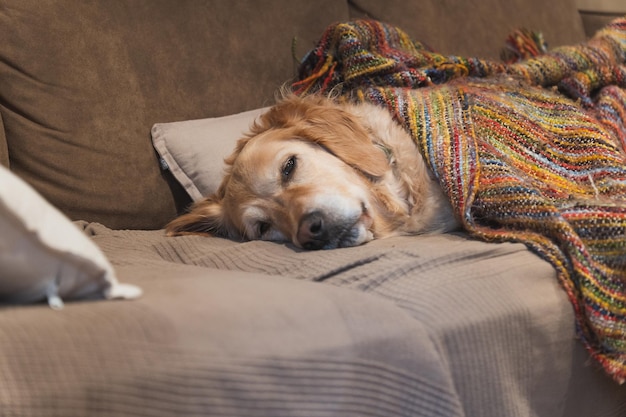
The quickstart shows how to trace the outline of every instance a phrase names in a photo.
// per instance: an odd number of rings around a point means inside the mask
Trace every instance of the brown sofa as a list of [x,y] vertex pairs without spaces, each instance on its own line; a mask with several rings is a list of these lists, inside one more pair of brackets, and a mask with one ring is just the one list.
[[497,59],[507,34],[519,26],[541,31],[550,46],[582,42],[586,35],[573,0],[409,0],[230,1],[152,0],[78,1],[0,0],[0,161],[80,226],[103,251],[121,280],[142,287],[144,296],[132,301],[75,301],[54,312],[44,304],[0,306],[0,416],[192,415],[285,416],[581,416],[623,416],[626,412],[626,388],[609,379],[576,340],[572,308],[550,265],[519,244],[496,244],[471,240],[462,232],[438,236],[405,237],[371,242],[361,247],[319,252],[301,252],[288,245],[196,237],[166,238],[160,229],[192,200],[158,157],[150,137],[155,124],[225,116],[270,105],[277,89],[294,77],[298,62],[330,23],[366,16],[395,24],[440,52]]

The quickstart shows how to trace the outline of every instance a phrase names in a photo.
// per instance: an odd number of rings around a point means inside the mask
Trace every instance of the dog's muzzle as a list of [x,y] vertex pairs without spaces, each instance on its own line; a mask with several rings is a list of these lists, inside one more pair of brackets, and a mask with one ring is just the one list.
[[296,238],[300,246],[304,249],[310,250],[327,249],[333,249],[339,247],[346,247],[360,244],[359,240],[360,232],[358,224],[361,217],[346,219],[335,219],[327,215],[320,211],[314,211],[304,216],[300,221]]

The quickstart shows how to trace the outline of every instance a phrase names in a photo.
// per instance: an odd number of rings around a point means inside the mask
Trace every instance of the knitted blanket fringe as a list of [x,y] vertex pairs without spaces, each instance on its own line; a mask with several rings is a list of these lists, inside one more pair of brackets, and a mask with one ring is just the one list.
[[626,381],[626,154],[626,23],[625,17],[614,21],[584,44],[556,48],[543,53],[540,48],[523,48],[537,56],[522,55],[518,62],[504,63],[473,58],[441,55],[412,40],[400,29],[377,21],[363,20],[333,25],[326,30],[318,44],[302,61],[298,80],[292,85],[296,94],[335,92],[343,100],[370,101],[386,107],[413,137],[430,167],[437,177],[468,234],[484,240],[522,242],[554,266],[558,278],[574,308],[577,333],[587,349],[609,375],[620,384]]

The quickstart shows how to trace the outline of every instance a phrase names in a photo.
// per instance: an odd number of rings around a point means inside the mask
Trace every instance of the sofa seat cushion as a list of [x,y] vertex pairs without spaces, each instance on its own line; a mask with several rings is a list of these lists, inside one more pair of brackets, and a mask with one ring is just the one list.
[[[144,302],[159,310],[164,323],[172,322],[181,342],[197,347],[218,344],[229,359],[239,354],[262,356],[275,351],[276,345],[261,334],[276,319],[267,337],[278,337],[276,344],[299,341],[322,356],[322,361],[333,369],[336,357],[333,351],[316,349],[320,343],[333,342],[339,325],[342,333],[351,334],[353,346],[343,344],[347,350],[359,346],[376,356],[377,348],[361,339],[364,325],[380,337],[382,353],[369,365],[399,372],[397,360],[405,360],[401,374],[418,378],[407,382],[399,392],[383,378],[377,385],[388,387],[373,415],[424,415],[460,415],[453,405],[460,398],[463,416],[620,416],[626,404],[626,385],[615,384],[588,355],[575,335],[573,310],[551,267],[520,244],[490,244],[469,239],[463,234],[409,237],[376,240],[363,246],[326,251],[301,251],[289,245],[258,241],[241,243],[223,239],[192,236],[169,238],[159,231],[112,231],[98,225],[88,225],[86,230],[118,269],[121,278],[142,285],[146,295],[136,302],[122,304],[127,309]],[[290,352],[300,354],[303,345],[286,344],[278,362],[277,378],[289,372],[295,387],[287,388],[285,415],[299,415],[290,395],[306,379],[316,394],[320,392],[310,373],[302,373],[302,356],[286,371],[283,359]],[[226,398],[239,397],[232,415],[242,415],[249,400],[257,398],[254,381],[265,381],[261,372],[246,373]],[[328,373],[327,391],[316,398],[332,407],[351,397],[343,379],[334,386],[334,375]],[[258,305],[257,310],[220,314],[216,311],[231,302],[237,305],[243,297]],[[265,392],[284,389],[280,379],[268,381]],[[429,388],[423,377],[436,370],[436,386]],[[204,365],[213,382],[220,372]],[[455,389],[439,383],[451,376]],[[336,292],[337,304],[329,304],[327,297]],[[286,305],[292,306],[278,318],[273,316]],[[174,308],[183,308],[180,316],[173,321]],[[365,373],[376,380],[378,371],[370,370]],[[223,390],[206,401],[223,398]],[[338,415],[319,411],[308,415]],[[313,401],[310,406],[317,411],[321,405]],[[423,360],[437,362],[425,368]],[[365,377],[355,373],[354,383]],[[433,355],[430,343],[434,344],[438,354]],[[433,408],[433,397],[442,405]],[[209,363],[223,363],[223,356]],[[406,346],[404,351],[397,351],[398,344]],[[247,279],[233,278],[246,273]],[[321,320],[319,313],[329,314]],[[373,394],[362,394],[364,400]]]
[[192,236],[166,238],[161,231],[114,231],[97,224],[83,224],[86,231],[109,258],[121,280],[143,287],[144,295],[135,301],[115,303],[68,303],[63,311],[52,311],[44,306],[4,307],[0,320],[0,334],[5,341],[0,348],[0,367],[7,394],[0,401],[4,413],[23,416],[65,416],[146,414],[151,415],[197,415],[300,416],[305,409],[306,415],[323,416],[348,415],[475,416],[489,417],[542,415],[576,417],[595,415],[621,417],[626,403],[626,385],[618,386],[592,363],[574,335],[572,310],[550,267],[519,244],[490,244],[469,240],[462,234],[397,238],[375,241],[360,247],[317,252],[301,252],[289,246],[266,242],[239,243],[221,239]]
[[[4,308],[0,320],[0,334],[4,342],[0,347],[0,366],[5,394],[0,399],[3,415],[80,417],[104,415],[183,416],[318,416],[361,415],[384,417],[392,415],[431,416],[434,409],[441,416],[460,417],[464,415],[451,378],[425,328],[390,302],[343,289],[279,277],[233,271],[219,271],[161,261],[138,262],[142,250],[131,244],[130,257],[116,261],[119,274],[147,290],[142,298],[128,303],[71,303],[61,313],[38,307]],[[112,238],[124,241],[128,234]]]

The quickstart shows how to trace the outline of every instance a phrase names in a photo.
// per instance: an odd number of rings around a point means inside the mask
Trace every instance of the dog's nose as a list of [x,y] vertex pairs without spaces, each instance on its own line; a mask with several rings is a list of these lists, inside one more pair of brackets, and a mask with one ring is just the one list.
[[301,219],[298,230],[297,237],[299,243],[304,249],[313,250],[324,248],[328,241],[328,235],[326,225],[326,221],[322,213],[315,211],[306,215]]

